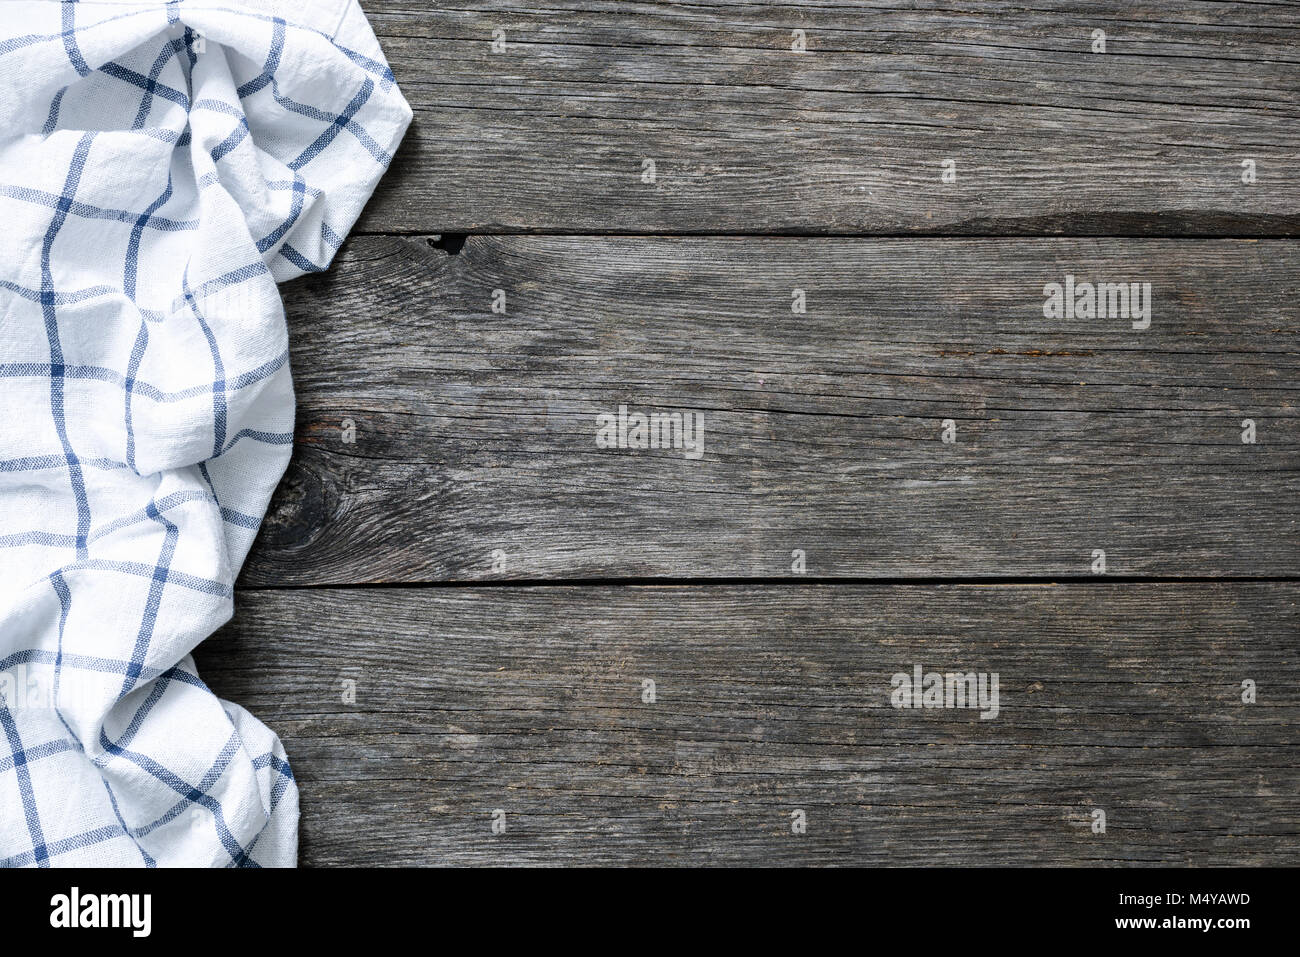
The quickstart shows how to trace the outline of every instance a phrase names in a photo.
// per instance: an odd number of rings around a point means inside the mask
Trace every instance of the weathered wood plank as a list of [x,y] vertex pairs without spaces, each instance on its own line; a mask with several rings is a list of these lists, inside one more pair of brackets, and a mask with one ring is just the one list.
[[[829,3],[801,0],[779,4],[491,0],[365,0],[365,7],[416,117],[410,134],[359,228],[377,232],[783,232],[834,234],[915,232],[1296,235],[1300,225],[1300,56],[1300,18],[1293,3],[1158,2],[1037,0],[1018,2]],[[1094,30],[1107,32],[1106,53],[1092,53]],[[795,29],[806,32],[807,53],[791,51]],[[1241,181],[1246,158],[1256,160],[1256,183]],[[946,159],[956,161],[956,183],[940,181]],[[655,182],[642,182],[644,161],[655,161]],[[496,30],[503,31],[505,50],[492,52]]]
[[[1105,550],[1109,575],[1175,576],[1300,576],[1300,323],[1300,244],[1290,241],[1045,240],[793,240],[474,237],[454,256],[414,238],[361,237],[346,247],[334,268],[286,289],[300,408],[296,454],[242,579],[250,585],[444,581],[501,578],[794,576],[792,551],[806,552],[806,574],[817,577],[1065,577],[1090,575],[1094,550]],[[1045,319],[1043,289],[1069,273],[1082,279],[1151,283],[1151,328],[1138,332],[1129,319]],[[688,460],[683,449],[601,449],[595,417],[622,405],[640,411],[700,411],[704,424],[704,455]],[[494,289],[505,289],[507,313],[491,313]],[[795,288],[806,292],[807,313],[790,311]],[[1245,419],[1256,422],[1256,444],[1242,443]],[[957,427],[955,445],[941,441],[947,418]],[[345,442],[344,420],[355,423],[355,442]]]
[[[1091,583],[1059,586],[827,586],[543,587],[267,590],[240,593],[236,620],[198,650],[200,672],[216,691],[250,708],[282,735],[302,791],[304,864],[710,863],[727,864],[1300,864],[1300,779],[1295,728],[1300,709],[1300,666],[1295,649],[1300,584],[1127,584]],[[927,670],[998,673],[999,715],[986,721],[974,710],[904,710],[891,707],[891,676],[919,664]],[[790,832],[794,809],[807,812],[807,834]],[[1242,703],[1244,679],[1257,681],[1258,702]],[[504,809],[507,832],[493,836],[491,814]],[[1092,833],[1093,809],[1106,811],[1106,833]],[[342,704],[343,680],[355,681],[355,703]],[[644,680],[655,681],[655,702],[643,701]]]

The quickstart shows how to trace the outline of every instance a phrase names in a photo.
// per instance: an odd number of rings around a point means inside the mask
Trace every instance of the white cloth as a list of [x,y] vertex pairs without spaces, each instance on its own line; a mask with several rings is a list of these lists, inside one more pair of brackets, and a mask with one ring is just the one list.
[[356,0],[7,1],[0,5],[0,539],[0,861],[7,865],[294,865],[297,845],[297,789],[278,738],[239,706],[218,700],[197,676],[189,651],[232,615],[233,583],[290,454],[294,412],[284,316],[276,283],[327,266],[385,169],[412,117]]

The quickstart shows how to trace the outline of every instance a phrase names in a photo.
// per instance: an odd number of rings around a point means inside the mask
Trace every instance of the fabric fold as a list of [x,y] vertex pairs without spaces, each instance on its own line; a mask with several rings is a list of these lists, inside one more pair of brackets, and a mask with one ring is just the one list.
[[412,117],[356,0],[72,2],[8,0],[0,25],[0,211],[7,225],[0,262],[0,862],[6,865],[289,866],[296,862],[298,797],[287,757],[276,735],[237,705],[218,700],[197,675],[189,652],[233,614],[233,584],[291,452],[294,414],[286,326],[276,283],[327,267],[392,158]]

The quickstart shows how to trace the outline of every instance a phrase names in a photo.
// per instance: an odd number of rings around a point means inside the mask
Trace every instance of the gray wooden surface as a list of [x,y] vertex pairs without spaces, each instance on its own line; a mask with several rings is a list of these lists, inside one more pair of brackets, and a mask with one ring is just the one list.
[[[740,232],[1223,233],[1294,235],[1300,219],[1300,18],[1293,3],[1156,2],[1044,0],[1005,2],[838,3],[807,0],[780,3],[473,0],[366,0],[365,7],[416,115],[409,139],[360,228],[371,231]],[[1243,186],[1241,160],[1256,159],[1258,183]],[[944,159],[956,161],[957,183],[944,186],[939,178]],[[1094,29],[1107,33],[1106,53],[1091,53]],[[795,29],[805,31],[807,53],[791,52]],[[655,183],[641,182],[646,159],[655,160]],[[504,33],[505,51],[493,53],[494,30]]]
[[[1213,865],[1297,862],[1300,777],[1294,758],[1300,667],[1295,648],[1300,591],[1295,584],[1091,584],[1053,586],[734,586],[398,588],[275,590],[244,593],[237,625],[203,646],[200,661],[206,680],[252,709],[283,735],[303,790],[303,857],[317,864],[713,863],[958,864],[1167,863]],[[904,710],[890,706],[890,675],[916,665],[999,673],[1000,714],[985,721],[973,710]],[[1241,703],[1243,679],[1257,681],[1258,703]],[[356,681],[355,705],[341,704],[343,680]],[[1106,811],[1106,833],[1092,833],[1092,811]],[[794,810],[807,815],[807,833],[791,833]],[[492,833],[492,814],[504,810],[505,833]],[[645,679],[655,681],[655,703],[642,701]]]
[[[1105,550],[1110,575],[1300,575],[1300,417],[1300,246],[1291,241],[1067,240],[879,240],[473,237],[453,256],[417,238],[367,237],[354,240],[328,273],[296,285],[288,299],[300,411],[296,460],[243,581],[259,585],[528,578],[787,576],[798,548],[812,576],[1089,576],[1093,549]],[[1068,272],[1152,283],[1152,327],[1139,332],[1125,319],[1044,319],[1043,286]],[[622,405],[641,410],[698,410],[704,418],[704,455],[691,461],[681,451],[598,449],[595,418]],[[489,311],[495,288],[506,288],[506,315]],[[794,288],[806,290],[807,313],[790,312]],[[1241,442],[1246,417],[1256,422],[1256,444]],[[954,444],[941,441],[945,418],[957,428]],[[355,426],[355,442],[344,442],[343,421]]]
[[[300,411],[295,456],[239,583],[235,620],[197,651],[201,675],[282,734],[303,793],[303,864],[1299,864],[1297,590],[1300,586],[1300,184],[1300,6],[1283,3],[695,3],[362,0],[416,116],[405,146],[332,269],[285,287]],[[1000,713],[892,708],[889,679],[917,663],[927,670],[999,673]],[[618,409],[704,414],[705,455],[597,448],[596,415]],[[1044,284],[1077,280],[1152,284],[1150,328],[1120,318],[1044,319]],[[943,160],[956,160],[957,182],[940,182]]]

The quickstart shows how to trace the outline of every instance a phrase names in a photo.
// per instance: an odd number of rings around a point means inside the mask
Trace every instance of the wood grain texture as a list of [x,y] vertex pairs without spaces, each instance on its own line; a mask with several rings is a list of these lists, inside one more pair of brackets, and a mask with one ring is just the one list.
[[[1300,659],[1300,313],[1300,106],[1300,9],[1294,3],[1148,2],[698,2],[362,0],[416,119],[390,171],[334,267],[285,287],[299,409],[295,455],[241,578],[236,620],[198,650],[200,671],[217,693],[245,706],[282,735],[302,791],[302,863],[319,865],[542,864],[1181,865],[1300,864]],[[1001,713],[891,708],[890,677],[912,668],[998,672]],[[598,449],[595,416],[618,409],[704,414],[705,454]],[[1151,283],[1153,320],[1043,318],[1044,284],[1078,280]],[[1091,574],[1094,549],[1105,551],[1112,582]],[[792,810],[807,812],[807,834],[791,834]],[[1258,703],[1241,702],[1242,680],[1258,682]],[[791,52],[792,30],[806,32],[808,52]]]
[[[370,232],[542,232],[1140,234],[1296,235],[1300,224],[1300,54],[1300,17],[1293,3],[1151,2],[1032,0],[1025,2],[838,3],[802,0],[779,4],[480,0],[363,0],[365,8],[415,116],[411,131],[359,227]],[[1241,162],[1256,160],[1258,182],[1243,185]],[[957,183],[939,180],[945,158],[957,162]],[[1107,31],[1106,53],[1092,53],[1094,29]],[[795,29],[806,31],[807,53],[790,50]],[[641,182],[645,159],[656,161],[655,182]],[[492,52],[495,30],[504,31],[505,51]]]
[[[302,788],[304,865],[541,864],[1300,864],[1300,776],[1295,759],[1300,676],[1294,639],[1300,620],[1295,583],[1091,584],[1054,586],[784,586],[396,588],[279,590],[241,593],[237,620],[200,648],[198,666],[213,690],[250,708],[282,736]],[[1000,674],[1000,714],[986,721],[971,710],[899,710],[890,706],[890,676],[913,666]],[[791,810],[806,810],[808,833],[791,834]],[[1258,703],[1242,704],[1241,681],[1257,681]],[[1106,834],[1091,833],[1092,809],[1106,810]],[[356,704],[341,704],[342,680],[356,681]],[[507,833],[491,834],[493,810],[506,811]],[[656,702],[642,702],[642,680],[656,682]]]
[[[1105,550],[1109,575],[1176,576],[1300,576],[1300,321],[1300,246],[1291,241],[1041,240],[874,240],[473,237],[454,256],[417,238],[363,237],[350,242],[331,271],[286,288],[300,416],[295,455],[242,579],[260,586],[535,578],[792,576],[792,550],[805,550],[810,577],[932,578],[1087,577],[1095,548]],[[596,415],[622,405],[645,411],[700,410],[705,418],[705,454],[693,462],[678,450],[607,450],[596,447]],[[1083,279],[1152,283],[1152,327],[1136,332],[1127,319],[1044,319],[1043,287],[1071,273]],[[791,314],[793,288],[806,290],[807,314]],[[494,288],[506,291],[507,314],[489,311]],[[1242,422],[1256,422],[1257,444],[1242,444]],[[956,423],[957,443],[940,441],[945,418]],[[344,420],[355,422],[356,442],[343,441]],[[507,555],[504,571],[491,565],[497,548]]]

